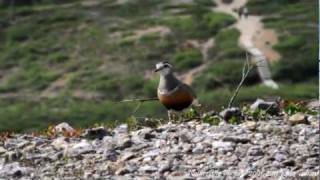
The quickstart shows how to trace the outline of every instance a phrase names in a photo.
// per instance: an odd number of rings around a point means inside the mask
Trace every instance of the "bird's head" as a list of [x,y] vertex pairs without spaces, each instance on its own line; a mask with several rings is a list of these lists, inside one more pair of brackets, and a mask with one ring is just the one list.
[[173,70],[172,69],[173,66],[169,63],[167,62],[160,62],[156,64],[156,70],[155,68],[154,72],[157,72],[161,74],[162,75],[166,75],[171,74]]

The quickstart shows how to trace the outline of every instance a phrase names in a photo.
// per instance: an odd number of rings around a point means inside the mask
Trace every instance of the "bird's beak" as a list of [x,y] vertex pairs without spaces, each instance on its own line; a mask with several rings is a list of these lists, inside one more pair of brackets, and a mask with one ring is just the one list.
[[157,72],[163,69],[162,67],[155,69],[154,72]]

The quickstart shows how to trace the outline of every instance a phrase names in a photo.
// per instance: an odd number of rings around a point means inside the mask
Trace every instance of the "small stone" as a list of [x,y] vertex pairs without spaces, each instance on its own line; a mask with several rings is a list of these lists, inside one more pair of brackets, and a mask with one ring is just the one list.
[[252,156],[263,156],[264,154],[260,147],[258,146],[254,146],[250,148],[249,149],[247,153],[247,155]]
[[115,148],[117,145],[117,143],[116,143],[114,138],[110,136],[105,136],[102,140],[102,145],[103,149],[107,150],[111,150]]
[[103,127],[98,127],[96,128],[87,129],[84,134],[84,138],[85,137],[89,139],[103,139],[105,135],[106,136],[110,136],[112,135],[111,132],[107,131],[108,130]]
[[241,124],[241,125],[249,130],[253,131],[256,130],[257,124],[255,121],[247,121]]
[[56,150],[62,150],[66,149],[69,145],[68,138],[63,137],[59,137],[55,139],[51,144]]
[[124,134],[128,133],[128,125],[126,124],[122,124],[120,125],[113,130],[115,134]]
[[82,140],[80,143],[74,144],[71,148],[67,150],[68,155],[72,157],[77,156],[82,154],[94,152],[93,146],[85,140]]
[[160,172],[158,173],[164,173],[171,170],[172,166],[172,165],[171,161],[166,161],[168,162],[161,163],[160,167],[158,171]]
[[117,175],[122,175],[126,174],[130,172],[126,167],[123,167],[119,169],[114,173]]
[[63,153],[62,152],[58,152],[53,155],[48,157],[50,160],[55,161],[56,161],[63,157]]
[[308,158],[306,162],[307,165],[314,166],[319,166],[319,162],[320,164],[319,159],[318,157],[311,157],[313,158]]
[[219,114],[223,119],[227,121],[228,120],[232,118],[233,117],[234,117],[238,118],[242,116],[241,110],[239,108],[235,107],[231,107],[231,108],[224,109],[224,110],[219,113]]
[[225,168],[225,164],[224,161],[218,160],[220,161],[217,161],[214,165],[215,170],[216,169],[220,169],[221,170]]
[[64,122],[62,123],[61,123],[56,126],[55,127],[55,131],[58,133],[72,132],[76,132],[75,131],[68,123]]
[[193,145],[189,144],[186,143],[182,145],[182,151],[180,152],[187,153],[192,152],[192,146]]
[[283,163],[284,166],[295,166],[295,164],[296,164],[294,160],[285,160]]
[[307,116],[303,113],[299,112],[289,117],[288,120],[289,124],[293,125],[302,124],[306,124],[308,123],[307,118]]
[[261,140],[265,138],[264,134],[262,133],[255,133],[254,136],[257,140]]
[[153,135],[153,132],[154,130],[150,128],[144,128],[142,129],[137,132],[139,136],[146,140],[150,140],[156,137],[154,133]]
[[212,148],[215,148],[219,150],[219,149],[224,152],[229,152],[234,150],[235,146],[236,145],[232,142],[226,142],[218,141],[214,141],[212,144]]
[[[18,162],[13,162],[15,163],[6,164],[0,168],[0,177],[10,176],[14,178],[19,178],[25,175],[30,175],[33,171],[33,169],[31,168],[24,167],[20,166]],[[11,179],[13,178],[9,178],[7,179]]]
[[131,159],[135,157],[135,154],[131,152],[124,152],[124,153],[120,159],[120,161],[126,161]]
[[147,173],[152,173],[157,171],[159,169],[154,166],[146,165],[141,167],[140,167],[139,171],[141,171]]
[[118,157],[118,153],[114,150],[105,150],[103,154],[104,159],[107,160],[114,162],[117,161]]
[[191,142],[190,141],[192,136],[187,132],[182,132],[179,136],[179,141],[187,143]]
[[279,152],[274,155],[275,160],[277,160],[279,162],[285,161],[288,157],[286,157],[288,156],[282,153],[279,153]]
[[227,141],[231,142],[240,143],[246,143],[250,142],[250,139],[246,137],[242,137],[230,136],[226,136],[228,137],[224,137],[222,140],[222,141],[226,141],[227,143]]
[[316,110],[319,110],[320,105],[320,101],[318,100],[314,100],[310,101],[307,105],[307,107],[310,109]]
[[117,142],[116,146],[118,146],[115,148],[121,150],[131,147],[133,143],[131,139],[129,138],[131,137],[125,136],[123,137],[117,137],[115,140],[116,144]]
[[152,150],[143,154],[143,156],[144,158],[149,157],[153,158],[159,155],[160,154],[160,150],[158,149],[154,149],[156,150]]
[[0,146],[0,155],[6,153],[7,151],[7,150]]
[[201,143],[198,143],[194,149],[192,149],[192,153],[195,154],[202,154],[204,152],[204,148]]
[[263,110],[272,115],[275,115],[279,113],[280,109],[280,107],[278,103],[276,102],[268,102],[264,100],[260,99],[257,99],[250,107],[251,110],[254,111],[259,110],[257,109]]
[[5,161],[8,162],[17,161],[22,157],[22,153],[19,151],[9,151],[5,153]]
[[22,149],[26,146],[30,144],[30,142],[28,141],[22,141],[24,142],[19,142],[21,143],[17,144],[17,148],[20,149]]

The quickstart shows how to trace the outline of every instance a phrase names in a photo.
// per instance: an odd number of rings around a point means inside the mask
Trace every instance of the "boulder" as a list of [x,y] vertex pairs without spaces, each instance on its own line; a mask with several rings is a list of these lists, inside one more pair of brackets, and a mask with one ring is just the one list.
[[268,102],[264,100],[260,99],[257,99],[250,107],[250,109],[254,111],[259,110],[263,110],[272,115],[275,115],[279,113],[280,109],[280,107],[278,103],[276,102]]

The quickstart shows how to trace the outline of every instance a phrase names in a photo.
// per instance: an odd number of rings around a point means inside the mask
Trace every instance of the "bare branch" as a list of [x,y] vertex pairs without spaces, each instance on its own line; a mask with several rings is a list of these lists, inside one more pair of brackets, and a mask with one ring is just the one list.
[[143,99],[130,99],[119,101],[119,103],[132,102],[141,102],[152,101],[156,101],[160,99],[157,98],[147,98]]
[[239,91],[248,75],[253,68],[252,64],[251,66],[249,60],[247,53],[246,51],[246,61],[243,67],[242,71],[243,75],[242,73],[242,78],[235,91],[228,104],[228,108],[231,108],[234,102],[234,101],[237,96],[239,92]]
[[132,115],[136,113],[139,109],[143,103],[143,102],[150,101],[157,101],[160,99],[156,98],[147,98],[143,99],[130,99],[119,101],[118,103],[134,102],[139,102],[138,105],[137,105],[132,113]]

